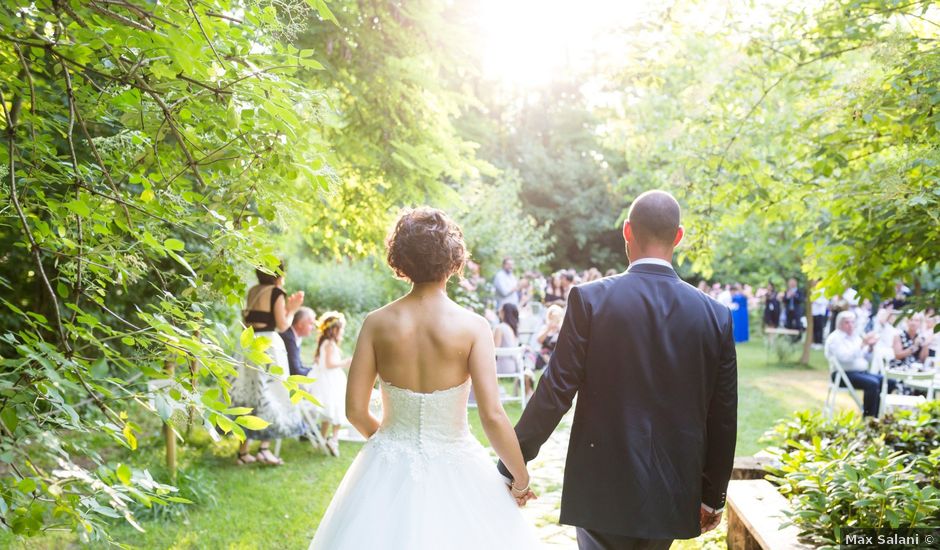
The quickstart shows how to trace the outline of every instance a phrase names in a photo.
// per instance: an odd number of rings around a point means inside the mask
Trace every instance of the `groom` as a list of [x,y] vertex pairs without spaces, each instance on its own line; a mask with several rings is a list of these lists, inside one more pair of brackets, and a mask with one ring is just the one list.
[[[533,459],[578,395],[565,468],[560,523],[576,526],[580,549],[667,549],[675,538],[691,538],[718,526],[732,469],[736,435],[737,371],[730,310],[679,279],[671,264],[674,249],[683,236],[678,202],[667,192],[651,191],[641,194],[631,206],[623,231],[630,265],[625,273],[571,288],[565,318],[553,356],[533,396],[515,429],[526,461]],[[500,463],[499,470],[508,477],[508,470]]]

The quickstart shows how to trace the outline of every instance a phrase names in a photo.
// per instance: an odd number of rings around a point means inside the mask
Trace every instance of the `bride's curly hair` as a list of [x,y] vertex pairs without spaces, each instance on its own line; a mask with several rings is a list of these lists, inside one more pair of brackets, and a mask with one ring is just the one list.
[[455,274],[461,274],[464,266],[469,257],[460,227],[441,210],[427,207],[404,210],[386,239],[387,262],[397,276],[415,283],[423,283],[443,280]]

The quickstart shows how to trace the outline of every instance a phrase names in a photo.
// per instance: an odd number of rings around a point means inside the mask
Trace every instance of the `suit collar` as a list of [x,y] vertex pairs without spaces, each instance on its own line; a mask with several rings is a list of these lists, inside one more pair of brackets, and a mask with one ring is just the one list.
[[659,263],[634,263],[629,266],[626,273],[649,274],[667,276],[675,278],[678,278],[678,276],[673,268],[658,264]]

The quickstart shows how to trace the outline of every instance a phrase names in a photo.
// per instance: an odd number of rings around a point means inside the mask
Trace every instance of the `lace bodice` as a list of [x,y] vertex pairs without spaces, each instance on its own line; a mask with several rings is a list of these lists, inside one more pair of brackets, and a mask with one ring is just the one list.
[[381,381],[383,416],[380,428],[366,446],[392,460],[405,459],[412,463],[412,472],[416,477],[425,461],[432,460],[436,461],[454,459],[469,452],[486,452],[470,432],[467,414],[467,403],[470,390],[470,379],[461,385],[429,393],[420,393]]

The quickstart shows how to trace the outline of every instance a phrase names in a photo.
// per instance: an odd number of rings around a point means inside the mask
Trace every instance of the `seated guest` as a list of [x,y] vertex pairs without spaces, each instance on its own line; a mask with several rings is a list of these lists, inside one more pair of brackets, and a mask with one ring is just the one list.
[[[519,311],[515,304],[505,303],[498,311],[500,322],[494,329],[494,344],[496,348],[512,348],[520,345],[518,337]],[[518,372],[520,367],[512,357],[498,357],[496,362],[497,374],[510,374]],[[525,378],[526,395],[530,395],[534,390],[534,382],[528,374]]]
[[928,357],[937,357],[940,350],[940,337],[934,336],[938,322],[940,322],[940,316],[936,315],[936,311],[930,310],[925,314],[925,321],[924,332],[927,337],[931,338],[932,342],[928,347],[929,350]]
[[[854,387],[863,391],[864,395],[863,416],[877,416],[880,405],[880,395],[882,383],[882,375],[868,372],[869,362],[873,346],[877,339],[874,335],[867,335],[864,339],[855,334],[856,316],[850,311],[843,311],[836,316],[836,330],[831,333],[826,340],[825,349],[826,357],[834,360],[840,364]],[[894,381],[889,379],[889,391],[893,390],[895,386]]]
[[290,375],[297,375],[306,376],[312,368],[303,365],[301,357],[300,348],[302,339],[310,335],[313,331],[316,324],[315,313],[310,307],[300,307],[294,315],[291,327],[283,332],[279,333],[284,342],[286,348]]
[[894,338],[894,358],[889,366],[894,369],[914,369],[916,364],[923,364],[928,356],[930,346],[934,338],[933,334],[927,335],[920,332],[924,324],[924,313],[918,313],[911,316],[907,321],[906,330],[898,331]]
[[562,323],[564,315],[564,309],[557,305],[551,305],[546,312],[546,324],[537,336],[537,341],[540,346],[540,350],[536,359],[535,370],[540,370],[546,366],[555,348]]

